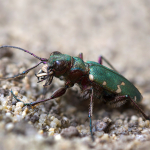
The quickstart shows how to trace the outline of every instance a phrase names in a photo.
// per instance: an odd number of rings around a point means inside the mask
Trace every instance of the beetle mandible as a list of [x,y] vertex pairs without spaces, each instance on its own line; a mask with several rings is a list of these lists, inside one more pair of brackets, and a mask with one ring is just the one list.
[[[113,104],[116,106],[120,106],[127,101],[132,102],[135,107],[141,112],[145,119],[150,119],[137,104],[139,102],[142,100],[142,95],[134,85],[124,77],[118,73],[110,63],[103,57],[99,57],[98,63],[91,61],[83,62],[83,53],[80,53],[78,57],[72,57],[66,54],[63,54],[57,51],[51,53],[49,59],[41,58],[30,52],[21,48],[13,46],[1,46],[0,48],[6,48],[6,47],[18,49],[30,54],[41,61],[38,64],[26,70],[21,73],[9,78],[1,78],[1,81],[5,79],[9,80],[20,77],[24,77],[29,71],[35,68],[42,63],[44,64],[43,66],[36,75],[38,82],[46,81],[43,86],[47,86],[51,84],[53,77],[60,78],[64,77],[65,85],[54,92],[50,98],[42,100],[29,103],[24,103],[24,105],[28,105],[32,106],[36,104],[50,100],[61,96],[65,93],[67,89],[71,87],[76,83],[78,84],[82,91],[84,99],[90,99],[90,103],[88,116],[90,123],[90,132],[93,141],[94,137],[92,131],[92,122],[93,100],[96,99],[102,100],[109,104]],[[112,68],[110,69],[102,65],[102,59]],[[13,93],[11,90],[12,94],[17,101],[20,101]]]

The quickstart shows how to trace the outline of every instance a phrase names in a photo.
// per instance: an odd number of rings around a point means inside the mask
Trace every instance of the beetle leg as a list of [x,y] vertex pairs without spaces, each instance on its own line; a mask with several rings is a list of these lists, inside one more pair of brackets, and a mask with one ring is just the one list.
[[130,102],[132,102],[134,106],[135,106],[137,110],[139,110],[146,120],[150,120],[150,116],[149,118],[138,105],[129,95],[124,95],[122,96],[118,96],[114,98],[115,99],[111,101],[111,103],[124,102],[126,100],[130,100]]
[[127,95],[124,96],[127,97],[133,104],[136,108],[136,109],[140,111],[146,120],[150,120],[150,119],[143,111],[137,104],[132,98],[131,100],[131,97]]
[[90,131],[92,140],[94,141],[94,137],[92,131],[92,121],[93,107],[93,89],[91,89],[92,93],[91,94],[90,104],[89,109],[89,115],[88,115],[90,123]]
[[13,76],[12,77],[0,78],[0,80],[10,80],[21,77],[23,78],[28,72],[35,68],[42,63],[44,63],[42,61],[40,62],[36,65],[24,71],[23,72]]
[[83,53],[79,53],[78,57],[82,59],[83,61]]
[[102,58],[104,58],[100,55],[98,59],[98,63],[102,65]]
[[[42,100],[29,103],[24,103],[24,106],[27,106],[25,105],[29,106],[33,106],[39,103],[45,102],[52,99],[62,96],[64,93],[65,95],[66,90],[74,85],[72,84],[74,83],[68,82],[66,82],[65,85],[65,87],[62,87],[53,92],[51,97],[47,99]],[[21,100],[17,99],[17,98],[14,94],[12,90],[11,91],[11,92],[13,96],[18,102],[23,102]]]
[[[65,94],[67,87],[63,87],[61,88],[60,88],[53,92],[52,96],[50,98],[42,100],[29,103],[24,103],[25,107],[26,105],[29,106],[33,106],[39,103],[45,102],[52,99],[62,96],[64,94]],[[23,102],[21,100],[17,99],[17,98],[12,91],[11,89],[11,92],[13,96],[18,102]]]
[[102,65],[102,60],[104,60],[110,67],[111,68],[115,71],[118,72],[106,59],[102,56],[99,56],[98,63]]

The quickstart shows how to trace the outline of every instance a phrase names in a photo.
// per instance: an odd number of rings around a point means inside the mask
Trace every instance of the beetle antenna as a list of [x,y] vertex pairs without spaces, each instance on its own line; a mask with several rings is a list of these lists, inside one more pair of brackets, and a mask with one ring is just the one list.
[[30,54],[31,55],[40,60],[45,64],[48,60],[49,59],[39,57],[32,53],[22,48],[14,46],[4,45],[0,47],[1,48],[11,48],[18,49]]
[[25,77],[27,73],[31,71],[33,69],[40,65],[40,64],[44,62],[40,61],[38,64],[24,71],[23,72],[13,76],[12,77],[0,78],[0,80],[12,80],[17,78],[21,78]]

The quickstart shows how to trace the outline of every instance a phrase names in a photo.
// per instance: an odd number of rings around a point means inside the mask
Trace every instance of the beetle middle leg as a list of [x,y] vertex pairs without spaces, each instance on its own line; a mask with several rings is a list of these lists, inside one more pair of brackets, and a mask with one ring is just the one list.
[[92,121],[93,107],[93,89],[91,89],[91,96],[90,100],[89,113],[88,118],[89,116],[90,126],[90,131],[92,140],[94,141],[94,138],[92,130]]
[[126,102],[127,100],[133,103],[133,105],[137,108],[135,109],[139,110],[146,120],[150,120],[150,116],[149,118],[138,105],[129,95],[124,95],[122,96],[117,96],[113,99],[109,101],[111,102],[108,103],[113,104],[117,105],[115,106],[120,106]]
[[90,126],[89,124],[90,128],[90,132],[92,140],[94,141],[94,138],[92,130],[92,122],[93,108],[93,101],[94,95],[93,88],[91,87],[86,87],[88,88],[84,89],[82,93],[84,95],[82,95],[84,99],[90,99],[89,110],[88,116],[89,118]]

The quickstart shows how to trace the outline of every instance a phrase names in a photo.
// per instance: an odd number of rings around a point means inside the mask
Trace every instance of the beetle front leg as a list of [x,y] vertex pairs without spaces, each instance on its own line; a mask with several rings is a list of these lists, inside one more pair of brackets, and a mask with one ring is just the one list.
[[[64,93],[65,95],[65,93],[67,89],[67,87],[62,87],[64,88],[59,88],[58,90],[54,91],[51,97],[47,99],[42,100],[29,103],[24,103],[24,106],[33,106],[39,103],[45,102],[52,99],[62,96]],[[12,91],[11,92],[13,96],[18,102],[23,102],[21,100],[17,99],[17,98]]]

